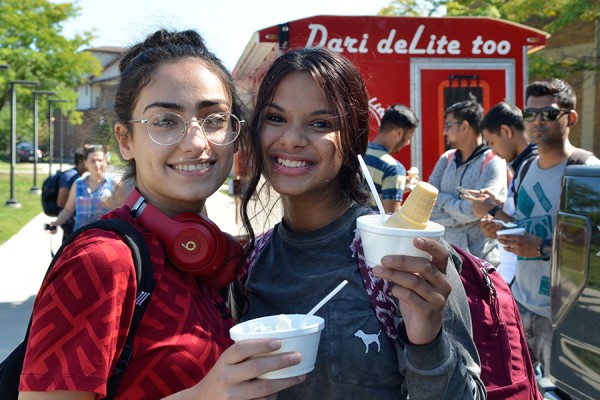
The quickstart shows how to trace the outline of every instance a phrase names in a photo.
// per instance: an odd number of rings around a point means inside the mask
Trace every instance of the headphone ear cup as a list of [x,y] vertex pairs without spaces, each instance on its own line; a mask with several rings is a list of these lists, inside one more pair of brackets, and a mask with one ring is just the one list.
[[[183,213],[170,218],[144,200],[135,188],[124,203],[132,209],[132,214],[145,227],[157,236],[161,241],[169,258],[178,268],[191,274],[198,275],[206,285],[219,288],[224,287],[234,279],[237,265],[243,253],[242,245],[235,238],[223,232],[209,219],[194,213]],[[138,205],[143,203],[143,207]]]
[[241,254],[241,245],[230,236],[222,232],[212,221],[193,213],[184,213],[175,216],[172,220],[177,221],[177,230],[170,233],[171,240],[164,242],[170,258],[178,267],[185,271],[205,278],[218,272],[227,261],[237,255],[236,264]]

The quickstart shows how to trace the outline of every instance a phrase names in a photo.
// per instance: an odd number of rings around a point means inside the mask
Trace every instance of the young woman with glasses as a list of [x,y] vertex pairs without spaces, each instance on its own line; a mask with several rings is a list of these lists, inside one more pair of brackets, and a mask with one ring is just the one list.
[[[266,355],[280,348],[280,342],[275,340],[256,340],[233,344],[228,333],[233,321],[218,291],[232,280],[241,249],[240,245],[199,215],[207,197],[220,188],[230,172],[242,129],[243,114],[231,76],[217,57],[206,49],[202,38],[195,31],[169,32],[160,30],[129,50],[120,62],[121,79],[116,91],[115,106],[117,121],[114,128],[120,151],[129,168],[127,176],[134,186],[122,206],[103,217],[127,221],[142,233],[152,260],[154,288],[134,339],[131,359],[113,398],[122,399],[241,399],[274,398],[274,393],[302,381],[303,376],[265,382],[254,378],[264,373],[299,363],[302,356],[297,352]],[[136,301],[136,280],[131,252],[118,234],[93,228],[85,232],[66,248],[44,282],[35,302],[30,337],[20,382],[20,399],[98,399],[107,396],[107,380],[113,371],[127,335]],[[195,252],[211,251],[215,247],[214,258],[227,256],[217,264],[210,260],[198,265]],[[212,235],[199,235],[207,229]]]

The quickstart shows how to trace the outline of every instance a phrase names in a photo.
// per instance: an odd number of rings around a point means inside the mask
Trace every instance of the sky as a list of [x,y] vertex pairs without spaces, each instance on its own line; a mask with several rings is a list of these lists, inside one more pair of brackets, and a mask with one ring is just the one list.
[[[374,15],[388,4],[391,0],[188,0],[73,0],[81,9],[80,15],[64,24],[64,35],[68,37],[84,31],[94,31],[97,38],[92,42],[92,46],[117,46],[128,47],[142,40],[149,34],[160,28],[175,29],[195,29],[203,35],[209,48],[219,56],[227,67],[232,70],[255,31],[285,22],[315,15]],[[56,4],[65,0],[50,0]]]

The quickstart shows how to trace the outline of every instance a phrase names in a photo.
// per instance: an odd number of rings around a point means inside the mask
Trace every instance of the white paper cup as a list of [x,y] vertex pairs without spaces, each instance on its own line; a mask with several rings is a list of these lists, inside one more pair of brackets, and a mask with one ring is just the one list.
[[515,228],[513,228],[507,229],[499,230],[495,233],[499,236],[506,235],[524,235],[525,231],[525,228],[519,227]]
[[[313,315],[306,321],[304,329],[299,327],[301,321],[306,314],[286,314],[291,320],[292,329],[282,330],[274,330],[280,315],[268,316],[250,320],[236,325],[230,329],[230,336],[235,342],[252,339],[261,339],[265,338],[276,339],[280,339],[282,344],[280,349],[273,353],[296,351],[302,354],[302,360],[300,364],[267,373],[259,376],[259,378],[266,379],[277,379],[291,377],[305,374],[313,370],[317,355],[320,340],[321,332],[324,328],[324,319]],[[274,329],[270,331],[265,331],[268,329]]]
[[[382,256],[395,254],[422,257],[431,259],[431,256],[427,253],[414,247],[413,240],[416,237],[442,238],[445,229],[442,225],[429,221],[425,230],[403,229],[382,226],[382,219],[379,214],[362,216],[357,218],[357,227],[359,231],[365,256],[367,266],[372,267],[380,264]],[[390,218],[387,215],[385,219]]]

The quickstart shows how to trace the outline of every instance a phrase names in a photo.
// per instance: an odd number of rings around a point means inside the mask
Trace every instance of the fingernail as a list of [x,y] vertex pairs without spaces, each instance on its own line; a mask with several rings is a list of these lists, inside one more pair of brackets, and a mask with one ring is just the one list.
[[273,341],[269,342],[269,347],[274,350],[276,350],[280,348],[281,346],[281,341],[279,340],[271,340]]
[[392,262],[392,258],[388,256],[384,256],[381,260],[381,263],[382,265],[391,263]]
[[301,358],[300,354],[294,353],[290,355],[290,360],[293,365],[297,364],[301,362]]
[[383,272],[383,268],[380,266],[376,266],[372,268],[372,270],[373,274],[378,275],[382,273]]
[[423,247],[425,245],[425,241],[421,238],[416,238],[414,242],[415,245],[419,247]]

